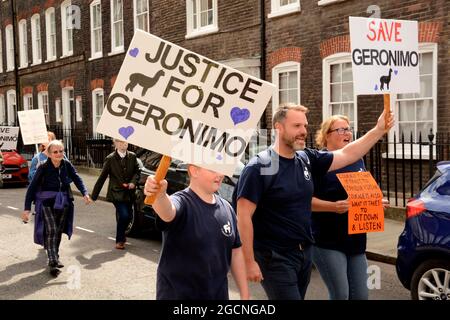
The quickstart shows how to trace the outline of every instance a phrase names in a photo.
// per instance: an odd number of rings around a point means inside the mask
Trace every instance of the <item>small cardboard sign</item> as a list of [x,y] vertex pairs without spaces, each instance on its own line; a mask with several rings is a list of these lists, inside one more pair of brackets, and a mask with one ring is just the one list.
[[418,35],[418,26],[417,21],[395,20],[358,17],[349,17],[353,81],[355,94],[419,93],[420,91],[419,64]]
[[12,127],[0,126],[0,150],[14,150],[17,148],[17,144],[19,132],[19,127]]
[[36,144],[41,143],[48,143],[48,137],[45,119],[44,113],[43,109],[33,109],[35,110],[18,111],[18,116],[20,128],[22,135],[24,145]]
[[380,232],[384,231],[384,211],[382,203],[383,195],[378,185],[372,176],[370,172],[350,172],[337,174],[338,178],[348,195],[349,204],[348,221],[348,234],[354,234],[372,232]]
[[231,176],[239,162],[275,89],[274,85],[214,61],[148,33],[136,30],[114,86],[109,97],[96,130],[98,132],[168,156]]

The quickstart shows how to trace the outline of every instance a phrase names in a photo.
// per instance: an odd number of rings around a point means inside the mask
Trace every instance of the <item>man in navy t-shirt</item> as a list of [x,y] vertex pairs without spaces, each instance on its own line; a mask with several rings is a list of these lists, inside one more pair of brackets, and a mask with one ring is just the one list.
[[189,164],[188,171],[190,178],[190,186],[184,190],[177,192],[170,197],[166,194],[167,186],[167,181],[163,180],[158,184],[153,177],[148,177],[144,191],[146,195],[157,193],[153,208],[157,214],[157,225],[163,232],[163,246],[157,272],[157,299],[177,299],[228,300],[228,282],[227,275],[230,268],[237,285],[242,299],[248,299],[248,285],[246,280],[245,267],[239,234],[237,230],[236,216],[230,204],[215,193],[219,188],[224,176],[218,173]]
[[242,172],[235,190],[234,205],[238,215],[238,227],[241,237],[247,272],[247,279],[261,283],[269,299],[282,299],[297,300],[304,299],[309,282],[312,264],[310,246],[313,241],[311,230],[311,202],[314,188],[312,177],[323,176],[329,171],[338,169],[356,161],[369,151],[372,146],[392,127],[394,121],[391,114],[385,127],[384,112],[378,120],[376,127],[359,139],[349,144],[345,148],[331,152],[322,152],[305,148],[308,122],[306,116],[307,108],[300,105],[288,104],[278,108],[273,117],[273,127],[277,132],[274,145],[252,158]]

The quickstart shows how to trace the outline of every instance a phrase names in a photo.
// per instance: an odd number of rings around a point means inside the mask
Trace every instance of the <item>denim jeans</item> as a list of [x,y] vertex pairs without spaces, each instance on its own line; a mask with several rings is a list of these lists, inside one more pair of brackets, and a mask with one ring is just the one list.
[[310,279],[312,263],[311,258],[311,246],[308,246],[302,250],[298,247],[286,252],[280,252],[268,249],[261,250],[257,249],[254,250],[255,258],[261,270],[264,279],[261,284],[267,295],[269,300],[303,300],[305,296]]
[[312,252],[312,259],[327,287],[330,300],[368,300],[367,273],[367,260],[365,254],[348,255],[340,251],[322,248],[313,245]]
[[132,205],[134,205],[130,202],[113,202],[114,205],[116,209],[117,230],[116,231],[116,243],[120,242],[124,242],[126,241],[125,234],[126,229],[130,221],[132,213]]

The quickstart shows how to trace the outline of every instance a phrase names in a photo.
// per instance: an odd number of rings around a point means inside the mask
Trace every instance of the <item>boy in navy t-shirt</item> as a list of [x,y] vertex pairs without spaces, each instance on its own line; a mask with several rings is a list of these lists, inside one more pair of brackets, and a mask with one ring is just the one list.
[[157,194],[153,207],[157,215],[157,225],[163,232],[163,246],[157,272],[157,300],[168,299],[182,299],[225,300],[229,299],[227,274],[230,268],[240,292],[241,299],[249,299],[249,292],[246,277],[245,266],[239,234],[237,228],[236,216],[230,204],[215,193],[219,189],[224,175],[193,165],[188,165],[188,171],[191,181],[189,187],[170,196],[166,195],[167,181],[163,180],[158,184],[153,177],[148,177],[146,182],[144,191],[146,195]]

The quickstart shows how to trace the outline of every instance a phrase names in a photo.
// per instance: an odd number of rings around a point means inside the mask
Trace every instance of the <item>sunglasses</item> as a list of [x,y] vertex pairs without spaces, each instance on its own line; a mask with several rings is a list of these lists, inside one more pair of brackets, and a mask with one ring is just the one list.
[[56,154],[60,153],[60,154],[64,153],[64,150],[56,150],[51,152],[53,153],[51,154]]

